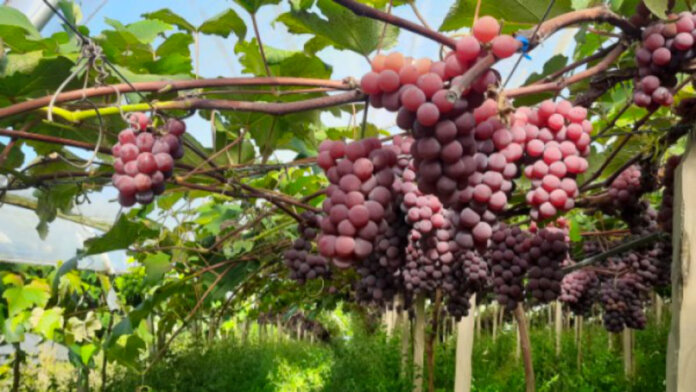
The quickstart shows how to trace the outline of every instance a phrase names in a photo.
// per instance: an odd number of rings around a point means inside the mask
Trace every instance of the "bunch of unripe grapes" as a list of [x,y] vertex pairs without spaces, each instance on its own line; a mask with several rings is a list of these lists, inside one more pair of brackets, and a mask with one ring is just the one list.
[[694,58],[694,43],[696,35],[696,15],[689,12],[683,12],[678,15],[670,15],[667,22],[656,22],[643,30],[641,46],[636,52],[636,60],[639,66],[634,93],[634,101],[637,106],[655,109],[660,106],[671,106],[674,100],[672,89],[678,82],[676,75],[688,61]]
[[590,152],[592,125],[587,119],[587,109],[579,106],[573,106],[570,102],[563,100],[556,103],[548,100],[541,103],[538,109],[518,108],[515,114],[516,118],[526,119],[527,124],[517,132],[526,134],[525,163],[524,175],[532,181],[532,188],[526,195],[527,203],[532,206],[531,217],[535,220],[543,220],[554,216],[560,211],[568,211],[574,207],[574,198],[579,194],[575,177],[585,172],[589,166],[586,158]]
[[662,183],[664,187],[662,195],[662,199],[657,218],[659,224],[663,231],[670,233],[672,232],[673,220],[674,185],[676,170],[681,161],[681,156],[671,156],[667,161],[663,169],[663,178]]
[[546,303],[554,300],[561,294],[561,282],[563,278],[563,273],[561,270],[561,266],[568,256],[568,245],[565,232],[557,228],[545,228],[538,231],[529,241],[528,257],[529,267],[527,274],[528,280],[526,289],[532,297],[541,303]]
[[398,112],[397,125],[406,130],[411,130],[416,140],[412,150],[415,161],[419,187],[424,193],[435,194],[447,205],[455,192],[474,167],[463,161],[463,157],[471,157],[476,150],[472,137],[461,137],[457,120],[466,110],[475,108],[482,102],[483,96],[490,86],[498,83],[500,78],[496,71],[490,69],[483,73],[462,96],[452,100],[448,97],[449,86],[459,84],[459,78],[479,60],[490,52],[499,58],[510,57],[522,44],[509,35],[498,35],[501,27],[493,17],[482,17],[474,24],[472,36],[463,37],[457,43],[456,49],[448,53],[444,61],[433,62],[428,59],[417,59],[405,58],[399,52],[386,55],[377,55],[372,62],[372,71],[363,76],[361,83],[362,90],[369,95],[372,106]]
[[290,278],[301,284],[307,281],[321,277],[328,278],[330,273],[328,262],[323,256],[317,254],[312,251],[312,242],[316,239],[320,220],[318,216],[308,210],[301,214],[302,221],[298,226],[298,230],[300,237],[295,240],[291,249],[287,250],[284,254],[284,263],[290,270]]
[[524,277],[529,267],[528,256],[528,251],[531,244],[529,234],[516,226],[509,227],[501,223],[499,228],[493,233],[490,245],[486,255],[489,262],[492,276],[492,284],[498,303],[510,310],[514,310],[519,302],[524,301]]
[[327,190],[327,197],[322,207],[326,215],[321,220],[321,235],[318,241],[319,252],[324,256],[330,258],[337,267],[346,268],[366,258],[373,252],[374,241],[385,228],[384,222],[385,214],[390,207],[393,195],[391,190],[394,179],[393,167],[397,161],[397,157],[393,150],[382,147],[381,142],[374,137],[345,144],[341,141],[328,140],[321,143],[319,150],[318,163],[324,170],[331,184]]
[[599,280],[594,271],[586,270],[578,270],[570,273],[564,276],[561,282],[561,294],[559,298],[575,315],[586,316],[590,313],[592,306],[597,299],[599,294]]
[[129,127],[118,134],[118,143],[112,147],[112,153],[115,158],[113,166],[115,173],[112,179],[114,186],[119,190],[119,203],[125,207],[130,207],[137,202],[144,205],[152,202],[155,196],[163,193],[165,189],[165,181],[173,175],[174,161],[183,157],[184,151],[180,138],[186,131],[185,123],[177,119],[170,118],[159,132],[152,129],[150,119],[143,113],[132,113],[129,117]]

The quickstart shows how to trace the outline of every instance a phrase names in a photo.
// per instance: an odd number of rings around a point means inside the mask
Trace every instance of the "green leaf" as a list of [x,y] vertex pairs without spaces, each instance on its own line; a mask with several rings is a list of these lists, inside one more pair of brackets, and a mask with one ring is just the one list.
[[102,328],[102,324],[92,311],[89,311],[86,315],[84,320],[74,317],[69,318],[67,323],[68,327],[68,331],[72,336],[75,342],[81,342],[94,337],[96,332]]
[[[3,163],[3,167],[7,169],[16,169],[22,166],[24,162],[25,156],[21,149],[23,143],[17,142],[13,148],[10,151],[6,159]],[[0,142],[0,151],[4,151],[6,145]]]
[[145,282],[148,284],[157,282],[157,281],[161,280],[165,273],[167,273],[172,267],[170,262],[171,256],[162,252],[159,252],[155,254],[148,254],[143,261],[146,269],[146,278]]
[[[509,33],[528,28],[537,23],[541,20],[549,4],[548,0],[498,0],[494,1],[482,1],[479,16],[490,15],[503,22],[503,32]],[[441,31],[453,31],[464,27],[468,28],[472,26],[474,13],[476,8],[477,0],[458,0],[450,9],[439,29]],[[556,0],[549,14],[549,18],[571,11],[571,0]]]
[[[324,17],[307,10],[293,10],[279,16],[277,20],[286,25],[290,32],[296,34],[311,34],[321,38],[327,43],[339,50],[350,50],[366,56],[379,46],[384,24],[378,21],[358,16],[347,9],[329,0],[318,0],[317,6]],[[398,34],[398,28],[389,25],[382,41],[382,48],[388,48],[395,44]]]
[[127,25],[126,30],[133,34],[142,43],[150,44],[161,34],[172,29],[172,25],[159,20],[143,20]]
[[86,255],[90,255],[103,253],[119,249],[125,249],[138,240],[144,240],[150,238],[155,238],[159,234],[159,230],[147,226],[141,221],[136,222],[130,221],[123,213],[115,225],[106,233],[99,237],[93,238],[85,241]]
[[164,8],[150,13],[146,13],[142,15],[145,19],[158,20],[176,26],[181,29],[189,32],[193,32],[197,30],[194,26],[189,23],[186,19],[182,17],[168,9]]
[[[544,78],[545,77],[561,69],[567,65],[569,59],[565,56],[560,54],[552,57],[545,63],[541,73],[532,73],[523,85],[529,85]],[[540,93],[516,98],[514,101],[517,106],[530,106],[538,103],[542,101],[553,97],[553,93]]]
[[35,38],[40,37],[40,34],[33,24],[30,21],[22,12],[14,8],[8,6],[0,6],[0,25],[6,25],[19,27],[26,31],[29,35]]
[[669,0],[642,0],[647,7],[652,13],[660,18],[664,18],[667,16],[668,4]]
[[39,50],[20,54],[11,53],[5,56],[5,60],[2,69],[1,76],[9,76],[15,73],[24,73],[26,74],[32,72],[38,65],[44,56],[43,51]]
[[[273,76],[309,77],[326,79],[330,77],[332,71],[331,67],[323,62],[319,57],[302,52],[296,52],[279,49],[268,46],[264,46],[268,66]],[[235,52],[242,55],[239,60],[243,67],[243,72],[259,76],[266,74],[264,65],[256,39],[255,38],[250,41],[240,41],[235,47]]]
[[70,60],[62,56],[54,58],[43,58],[36,67],[32,69],[30,73],[16,72],[10,76],[0,78],[0,94],[9,97],[35,97],[42,96],[54,92],[58,87],[67,77],[71,71],[71,67],[75,64]]
[[239,40],[244,40],[246,33],[246,26],[244,22],[233,9],[230,8],[225,11],[207,20],[199,26],[199,30],[201,33],[221,36],[227,38],[233,31]]
[[265,5],[275,5],[280,3],[280,0],[233,0],[238,4],[244,8],[248,13],[255,14],[258,10],[258,9]]
[[43,336],[52,341],[55,330],[61,327],[64,308],[55,307],[45,310],[42,308],[34,308],[30,320],[34,330]]
[[54,221],[59,210],[67,214],[73,206],[74,199],[80,189],[73,185],[58,185],[50,187],[42,188],[34,190],[34,195],[37,199],[37,207],[35,211],[40,220],[37,226],[37,230],[41,238],[44,239],[48,233],[48,223]]
[[569,235],[571,242],[578,242],[582,240],[580,226],[579,222],[573,217],[570,221],[570,228]]
[[50,288],[46,282],[35,278],[32,282],[27,285],[14,286],[6,289],[1,296],[7,301],[8,306],[8,310],[10,317],[14,316],[24,310],[36,305],[39,306],[44,306],[50,297]]
[[156,51],[157,57],[164,57],[172,55],[184,55],[190,58],[190,52],[189,45],[195,43],[191,35],[184,33],[175,33],[170,35],[157,47]]

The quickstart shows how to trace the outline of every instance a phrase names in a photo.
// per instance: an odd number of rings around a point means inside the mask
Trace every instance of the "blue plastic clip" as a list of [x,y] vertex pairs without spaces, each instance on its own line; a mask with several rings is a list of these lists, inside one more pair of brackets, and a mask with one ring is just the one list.
[[529,60],[531,60],[531,55],[530,57],[528,53],[529,47],[529,41],[526,37],[522,36],[516,36],[515,38],[522,43],[522,47],[521,50],[523,54],[523,57]]

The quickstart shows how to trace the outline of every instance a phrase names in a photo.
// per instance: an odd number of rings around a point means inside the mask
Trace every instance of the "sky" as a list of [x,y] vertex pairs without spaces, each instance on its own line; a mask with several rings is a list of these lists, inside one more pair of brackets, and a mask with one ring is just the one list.
[[[141,20],[142,14],[167,8],[184,17],[193,25],[198,25],[231,6],[248,25],[247,40],[254,36],[249,15],[231,0],[84,0],[76,2],[81,5],[83,18],[81,23],[86,25],[93,36],[110,27],[106,22],[107,18],[114,19],[126,24]],[[200,75],[205,78],[243,76],[233,49],[237,39],[235,35],[225,38],[214,36],[202,35],[200,41]],[[287,0],[280,4],[262,7],[257,16],[261,38],[265,45],[286,50],[301,50],[308,37],[289,34],[283,24],[274,22],[277,17],[288,10]],[[573,29],[549,39],[533,52],[531,61],[524,59],[512,77],[508,87],[520,86],[530,74],[541,69],[546,60],[557,53],[566,53],[572,50]],[[319,52],[319,57],[333,68],[332,79],[340,79],[351,76],[358,78],[370,69],[365,57],[352,52],[328,48]],[[102,193],[90,196],[91,203],[79,206],[77,212],[95,218],[111,222],[120,210],[114,200],[117,194],[114,188],[107,187]],[[407,56],[436,58],[440,49],[439,45],[421,36],[402,30],[396,46],[389,51],[396,50]],[[449,8],[442,5],[443,0],[417,0],[417,7],[430,26],[440,26]],[[211,146],[210,126],[197,115],[187,120],[188,130],[205,146]],[[395,131],[395,114],[383,110],[370,109],[369,121],[383,128]],[[31,230],[35,223],[12,235],[22,237],[18,243],[27,243],[27,239],[40,242],[35,230]],[[44,27],[41,34],[48,35],[63,30],[60,20],[54,17]],[[348,114],[339,119],[327,114],[323,119],[327,126],[345,126],[349,121]],[[505,81],[517,56],[495,65]],[[395,9],[394,14],[412,20],[416,19],[410,7],[402,6]],[[286,153],[277,157],[282,160],[291,160],[294,154]],[[115,263],[117,267],[123,265],[124,257],[120,255]],[[85,151],[73,150],[79,156],[85,156]],[[4,207],[0,212],[0,217],[8,212]],[[25,151],[30,159],[32,155],[31,151]],[[32,218],[28,213],[28,221]]]

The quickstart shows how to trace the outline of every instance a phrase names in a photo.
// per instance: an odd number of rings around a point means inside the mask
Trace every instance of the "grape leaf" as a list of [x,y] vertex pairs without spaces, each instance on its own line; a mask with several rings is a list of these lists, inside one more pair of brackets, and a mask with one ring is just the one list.
[[[503,32],[509,33],[514,32],[520,29],[526,29],[539,22],[543,16],[549,4],[548,0],[498,0],[494,1],[483,1],[481,7],[479,15],[487,15],[495,17],[503,22]],[[474,10],[476,9],[477,0],[459,0],[451,7],[442,24],[439,28],[440,31],[453,31],[465,27],[471,27],[473,23]],[[551,18],[560,14],[572,11],[571,0],[557,0],[554,4],[547,18]]]
[[167,272],[171,269],[171,265],[170,261],[171,257],[167,254],[159,252],[155,254],[147,254],[144,259],[143,263],[146,269],[146,283],[154,283],[160,280],[164,275]]
[[280,3],[280,0],[233,0],[238,4],[244,8],[245,10],[251,14],[255,14],[258,10],[260,8],[265,5],[276,5]]
[[668,0],[643,0],[643,2],[646,6],[652,13],[660,18],[664,18],[667,16],[668,4]]
[[44,280],[34,279],[29,284],[10,287],[5,289],[2,296],[7,301],[9,316],[11,317],[26,309],[28,309],[34,306],[44,306],[50,297],[50,287]]
[[125,249],[137,240],[142,240],[150,238],[155,238],[159,233],[159,229],[151,228],[147,226],[141,221],[135,222],[131,221],[123,214],[112,228],[106,233],[101,236],[89,239],[85,241],[86,255],[98,254],[119,249]]
[[[328,44],[339,50],[350,50],[366,56],[379,46],[384,23],[378,21],[357,16],[349,10],[328,0],[318,0],[317,5],[324,17],[306,10],[293,10],[279,16],[276,20],[286,25],[290,33],[301,34],[312,34],[323,39]],[[382,48],[389,48],[395,44],[398,33],[398,28],[389,25],[382,41]]]
[[174,25],[181,29],[189,32],[193,32],[197,30],[194,26],[189,23],[186,19],[166,8],[149,13],[146,13],[141,16],[147,19],[154,19],[159,20],[166,23]]
[[246,33],[246,26],[244,22],[234,10],[230,8],[223,12],[207,20],[200,25],[198,29],[202,33],[221,36],[227,38],[233,31],[239,40],[244,40]]
[[18,27],[22,29],[32,37],[36,38],[40,38],[40,33],[27,17],[20,11],[12,7],[2,5],[0,8],[0,25],[5,25],[14,26]]

